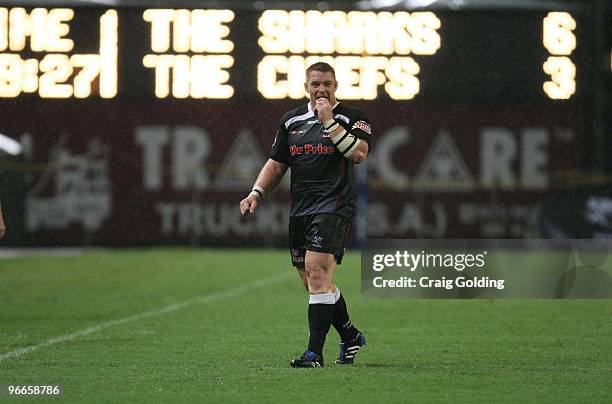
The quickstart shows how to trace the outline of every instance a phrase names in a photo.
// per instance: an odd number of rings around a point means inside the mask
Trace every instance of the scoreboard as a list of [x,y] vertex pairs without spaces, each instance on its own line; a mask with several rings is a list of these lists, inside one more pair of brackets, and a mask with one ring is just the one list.
[[444,238],[537,237],[545,205],[564,206],[563,201],[612,149],[603,141],[605,129],[602,96],[609,65],[603,66],[605,19],[591,7],[511,9],[419,9],[351,10],[321,2],[318,9],[263,8],[264,2],[198,2],[199,8],[172,3],[174,7],[148,7],[133,1],[133,6],[79,5],[43,6],[30,0],[31,6],[0,4],[0,132],[20,142],[24,151],[17,164],[1,155],[3,211],[13,232],[3,241],[21,245],[137,245],[176,244],[237,246],[285,244],[290,199],[288,181],[283,181],[253,218],[240,218],[237,207],[267,157],[281,115],[305,102],[305,69],[317,60],[334,65],[339,85],[336,97],[365,111],[373,126],[372,147],[367,165],[359,165],[359,205],[368,209],[356,223],[355,235],[386,238],[421,237]]
[[33,98],[48,99],[144,99],[211,100],[300,99],[305,97],[303,86],[305,68],[318,59],[334,64],[340,84],[338,98],[348,100],[428,101],[487,100],[571,101],[588,95],[590,74],[587,63],[593,57],[590,47],[594,34],[586,17],[577,12],[518,10],[496,11],[332,11],[216,9],[0,7],[0,97],[7,99]]

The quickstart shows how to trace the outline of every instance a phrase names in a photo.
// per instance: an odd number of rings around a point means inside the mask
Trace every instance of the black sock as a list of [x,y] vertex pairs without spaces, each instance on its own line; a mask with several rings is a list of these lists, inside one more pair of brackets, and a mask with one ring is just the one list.
[[[323,348],[326,337],[334,317],[335,305],[331,304],[312,303],[312,296],[308,309],[308,315],[310,335],[309,338],[308,350],[314,352],[322,357]],[[333,297],[333,294],[329,294]]]
[[359,331],[353,325],[349,317],[347,309],[346,303],[341,293],[337,290],[339,297],[334,306],[334,314],[333,325],[336,330],[340,336],[342,341],[354,340],[357,336]]

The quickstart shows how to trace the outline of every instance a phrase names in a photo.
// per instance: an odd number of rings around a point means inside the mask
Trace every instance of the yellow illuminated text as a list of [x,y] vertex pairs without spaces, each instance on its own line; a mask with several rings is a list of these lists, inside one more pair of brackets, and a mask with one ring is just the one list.
[[93,82],[99,77],[99,93],[104,98],[111,98],[117,95],[118,17],[116,10],[107,10],[100,19],[100,54],[79,54],[67,55],[74,49],[74,42],[66,37],[70,31],[69,22],[74,18],[74,9],[53,9],[35,8],[28,14],[24,8],[0,9],[0,50],[12,52],[26,51],[29,37],[29,49],[33,52],[46,52],[39,58],[24,59],[17,53],[0,53],[0,97],[7,98],[17,97],[22,93],[37,93],[42,98],[86,98],[92,95]]
[[573,31],[576,27],[576,22],[572,16],[566,12],[551,12],[543,19],[543,45],[551,55],[547,59],[543,65],[544,72],[549,75],[551,80],[547,81],[543,84],[543,89],[546,95],[552,99],[568,99],[575,93],[576,87],[576,67],[569,57],[576,47],[576,37]]

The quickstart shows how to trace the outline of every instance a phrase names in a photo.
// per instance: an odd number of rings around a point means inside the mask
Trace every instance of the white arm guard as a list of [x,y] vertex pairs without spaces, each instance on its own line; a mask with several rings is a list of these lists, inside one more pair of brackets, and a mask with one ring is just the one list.
[[349,132],[342,128],[342,131],[335,135],[330,135],[330,137],[337,150],[346,158],[349,158],[354,152],[357,148],[361,140]]

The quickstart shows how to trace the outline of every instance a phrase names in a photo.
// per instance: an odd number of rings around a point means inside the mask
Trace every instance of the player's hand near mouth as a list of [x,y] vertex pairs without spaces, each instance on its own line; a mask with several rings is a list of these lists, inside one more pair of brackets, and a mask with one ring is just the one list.
[[332,108],[333,108],[328,98],[324,96],[317,96],[316,104],[316,111],[320,122],[325,122],[333,118]]

